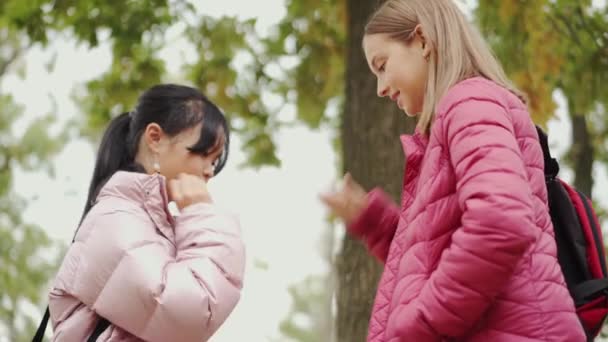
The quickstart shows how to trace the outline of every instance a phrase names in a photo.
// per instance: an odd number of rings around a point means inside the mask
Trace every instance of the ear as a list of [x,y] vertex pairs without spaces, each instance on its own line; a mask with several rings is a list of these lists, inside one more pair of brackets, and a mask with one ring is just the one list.
[[151,152],[156,153],[160,153],[161,145],[165,137],[165,134],[162,128],[156,123],[151,123],[147,125],[147,126],[142,136],[142,138],[145,144],[150,150]]
[[431,53],[431,44],[429,44],[427,39],[426,38],[424,30],[420,24],[418,24],[415,28],[414,30],[416,39],[419,41],[422,52],[423,58],[428,59]]

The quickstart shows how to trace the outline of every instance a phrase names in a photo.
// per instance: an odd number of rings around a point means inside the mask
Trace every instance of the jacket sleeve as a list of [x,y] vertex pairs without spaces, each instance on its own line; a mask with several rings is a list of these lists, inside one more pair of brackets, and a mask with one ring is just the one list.
[[459,337],[471,329],[513,275],[515,268],[537,236],[533,215],[533,198],[521,152],[516,139],[512,122],[504,108],[490,99],[476,99],[462,102],[451,109],[442,122],[445,142],[448,146],[450,159],[457,181],[457,201],[462,212],[461,225],[453,234],[451,245],[444,251],[436,268],[415,300],[414,305],[401,306],[397,315],[410,341],[435,341],[443,337]]
[[379,188],[375,188],[367,194],[367,205],[363,212],[348,226],[349,232],[355,236],[363,240],[372,255],[376,257],[384,264],[388,254],[389,248],[396,230],[399,219],[399,209],[391,200],[388,195]]
[[239,300],[245,261],[244,247],[241,240],[238,221],[233,216],[220,212],[214,205],[199,203],[185,208],[177,219],[175,230],[175,248],[167,248],[169,242],[149,227],[142,227],[141,219],[131,213],[114,212],[99,218],[97,231],[106,230],[101,234],[92,234],[84,245],[81,264],[96,263],[96,267],[86,267],[90,272],[79,272],[75,286],[77,298],[113,324],[146,341],[206,341],[226,319]]

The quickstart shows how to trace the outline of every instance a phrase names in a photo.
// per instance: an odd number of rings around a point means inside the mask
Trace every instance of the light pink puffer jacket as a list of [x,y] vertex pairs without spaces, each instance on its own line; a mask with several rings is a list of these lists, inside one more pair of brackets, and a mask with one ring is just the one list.
[[164,176],[122,172],[116,173],[101,190],[96,203],[83,222],[59,270],[50,295],[50,310],[54,333],[54,341],[85,341],[92,332],[99,319],[96,313],[108,319],[112,324],[97,341],[206,341],[226,319],[239,300],[245,261],[244,248],[237,219],[210,204],[199,203],[186,207],[175,220],[167,210],[167,198]]
[[483,78],[472,78],[459,83],[450,90],[439,104],[435,121],[428,136],[419,134],[402,138],[407,160],[401,209],[396,206],[377,188],[369,194],[369,207],[348,229],[365,241],[371,252],[386,264],[378,289],[369,328],[368,342],[425,341],[525,342],[530,341],[585,341],[584,332],[577,318],[556,257],[556,245],[548,210],[543,168],[543,157],[535,128],[524,104],[515,96],[503,88]]

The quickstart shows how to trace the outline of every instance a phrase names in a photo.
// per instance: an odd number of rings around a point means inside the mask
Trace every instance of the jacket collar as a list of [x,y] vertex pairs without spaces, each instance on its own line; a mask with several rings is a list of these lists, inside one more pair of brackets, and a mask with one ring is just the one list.
[[402,147],[405,155],[406,161],[406,169],[413,171],[417,171],[420,167],[420,165],[428,144],[428,137],[425,133],[424,135],[417,127],[413,135],[402,135],[401,138]]
[[407,208],[411,204],[424,155],[428,142],[428,137],[422,133],[417,129],[413,135],[402,135],[401,138],[402,145],[405,155],[406,163],[403,181],[402,202],[401,204],[403,208]]
[[134,172],[118,171],[112,176],[102,188],[97,198],[97,202],[106,197],[116,197],[121,198],[138,203],[144,208],[163,235],[172,240],[174,235],[173,228],[175,221],[168,208],[169,203],[166,184],[166,178],[159,174],[149,174]]

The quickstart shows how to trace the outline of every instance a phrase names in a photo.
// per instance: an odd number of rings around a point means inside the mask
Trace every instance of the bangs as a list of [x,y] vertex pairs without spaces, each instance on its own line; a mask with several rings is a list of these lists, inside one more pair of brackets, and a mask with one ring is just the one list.
[[212,154],[222,149],[221,153],[218,157],[217,163],[214,170],[214,175],[217,175],[223,168],[227,160],[229,149],[229,129],[225,118],[216,106],[205,106],[199,140],[192,146],[188,148],[191,152],[201,154],[205,156]]

